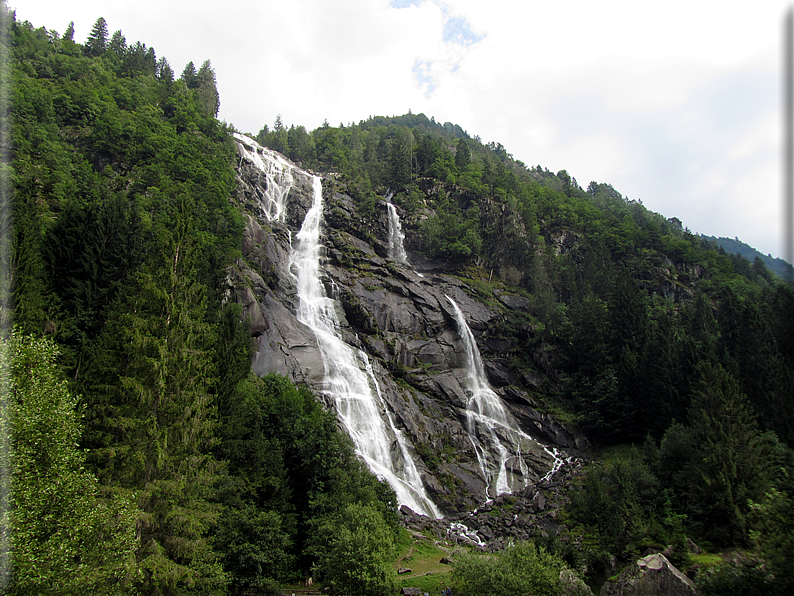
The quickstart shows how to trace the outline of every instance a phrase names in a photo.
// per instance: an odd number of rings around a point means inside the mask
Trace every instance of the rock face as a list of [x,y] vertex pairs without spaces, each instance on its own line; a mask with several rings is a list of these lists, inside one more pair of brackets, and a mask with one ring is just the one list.
[[569,569],[565,569],[560,574],[560,590],[562,595],[567,596],[593,596],[592,590],[580,578],[575,575],[573,571]]
[[602,588],[600,594],[604,596],[696,596],[697,592],[694,583],[685,575],[671,564],[663,554],[657,553],[640,559],[630,567],[625,570],[613,581],[607,581]]
[[[509,310],[527,310],[527,298],[504,291],[483,298],[462,280],[446,273],[442,263],[434,263],[409,250],[407,264],[389,259],[388,207],[383,200],[365,220],[357,214],[355,202],[333,178],[323,179],[323,211],[321,281],[333,303],[343,341],[367,354],[381,400],[407,441],[425,489],[445,515],[471,509],[497,495],[483,474],[483,460],[490,463],[492,454],[477,452],[466,410],[471,398],[465,348],[448,296],[458,304],[481,349],[490,383],[523,432],[536,440],[508,458],[503,468],[513,491],[531,488],[572,461],[572,451],[588,444],[538,408],[530,393],[548,381],[540,369],[516,373],[507,366],[509,355],[517,349],[515,340],[497,337],[492,331]],[[257,346],[252,369],[258,374],[278,373],[311,387],[329,407],[334,407],[325,385],[325,365],[313,331],[296,318],[299,299],[291,259],[293,242],[312,203],[312,175],[297,168],[291,170],[290,185],[279,217],[273,217],[274,209],[263,209],[263,196],[273,196],[273,179],[264,175],[259,160],[263,150],[253,141],[239,137],[238,202],[247,219],[242,246],[242,257],[228,273],[227,298],[242,305]],[[403,225],[408,249],[416,244],[415,228]],[[503,473],[489,463],[492,474]]]

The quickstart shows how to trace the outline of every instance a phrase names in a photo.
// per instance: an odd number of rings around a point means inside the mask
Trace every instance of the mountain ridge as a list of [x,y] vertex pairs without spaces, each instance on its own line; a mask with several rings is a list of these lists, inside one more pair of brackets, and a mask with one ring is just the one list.
[[717,245],[727,252],[740,255],[751,263],[757,258],[761,259],[769,270],[788,283],[794,283],[794,267],[783,259],[777,257],[773,257],[771,253],[766,255],[735,237],[733,239],[726,237],[717,237],[701,234],[701,237]]

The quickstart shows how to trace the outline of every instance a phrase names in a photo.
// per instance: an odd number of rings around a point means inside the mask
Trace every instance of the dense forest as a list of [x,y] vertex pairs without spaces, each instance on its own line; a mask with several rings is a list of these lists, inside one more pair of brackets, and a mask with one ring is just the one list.
[[[244,222],[234,198],[236,153],[231,127],[217,120],[220,99],[211,62],[188,63],[178,77],[166,59],[98,19],[85,43],[76,42],[72,23],[62,34],[19,21],[3,8],[4,46],[9,54],[11,162],[2,164],[12,184],[10,255],[14,328],[3,341],[8,377],[13,489],[2,529],[13,566],[4,586],[9,594],[171,594],[278,593],[278,586],[313,575],[334,594],[390,594],[396,590],[395,552],[407,534],[399,526],[395,493],[357,458],[350,440],[310,391],[274,374],[260,379],[250,371],[253,351],[248,323],[223,291],[227,269],[240,259]],[[559,593],[561,570],[571,569],[591,584],[651,548],[673,546],[670,557],[682,569],[692,565],[688,538],[713,552],[734,548],[740,554],[697,576],[702,594],[790,594],[794,579],[794,290],[757,259],[751,262],[691,233],[678,219],[651,212],[605,183],[590,182],[585,190],[569,173],[523,164],[498,143],[487,143],[452,124],[412,113],[310,130],[276,120],[255,138],[305,168],[332,174],[333,184],[352,198],[364,229],[388,189],[406,221],[408,249],[442,264],[482,295],[506,286],[528,299],[528,312],[510,311],[487,334],[517,341],[506,358],[511,370],[534,370],[548,381],[532,397],[592,442],[598,455],[568,492],[564,532],[537,544],[522,544],[496,555],[462,554],[452,576],[460,593],[505,594],[532,584],[537,593]]]
[[712,242],[715,246],[723,248],[726,252],[743,256],[746,260],[753,261],[757,258],[760,258],[772,272],[790,283],[794,283],[794,267],[781,258],[775,258],[768,254],[766,255],[754,249],[736,237],[733,238],[717,237],[702,235],[702,237]]

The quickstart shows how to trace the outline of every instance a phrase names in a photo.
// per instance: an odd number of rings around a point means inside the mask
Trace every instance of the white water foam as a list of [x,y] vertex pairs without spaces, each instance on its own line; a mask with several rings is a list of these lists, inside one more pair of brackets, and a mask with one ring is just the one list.
[[[522,431],[514,417],[507,411],[500,398],[489,385],[480,353],[473,335],[460,308],[452,298],[445,296],[453,307],[460,335],[465,345],[469,396],[466,411],[468,433],[473,445],[486,485],[486,496],[492,497],[528,486],[530,482],[529,471],[522,455],[522,443],[540,445],[537,441]],[[550,450],[541,444],[542,449],[554,460],[551,468],[542,480],[548,480],[560,469],[564,462],[557,449]],[[495,494],[491,494],[495,475]],[[508,472],[508,463],[511,463],[512,472]]]
[[255,141],[238,133],[233,133],[246,157],[260,173],[260,186],[262,174],[265,178],[265,186],[258,198],[263,214],[268,221],[279,221],[282,217],[289,192],[294,182],[292,172],[294,166],[280,154],[276,152],[261,146]]
[[408,260],[407,254],[404,247],[404,240],[405,236],[403,232],[399,216],[394,205],[391,201],[393,194],[389,191],[384,198],[387,205],[389,216],[389,250],[388,257],[400,263],[407,264]]
[[395,426],[383,399],[366,355],[343,341],[340,334],[335,301],[327,296],[320,280],[320,258],[323,247],[320,242],[320,229],[322,218],[322,190],[320,177],[314,176],[313,203],[297,235],[298,245],[291,253],[290,269],[295,269],[299,301],[297,319],[312,329],[317,339],[325,368],[324,392],[332,397],[340,420],[355,444],[357,452],[375,474],[389,483],[396,492],[399,503],[406,505],[416,512],[435,518],[441,517],[440,512],[428,496],[402,433]]

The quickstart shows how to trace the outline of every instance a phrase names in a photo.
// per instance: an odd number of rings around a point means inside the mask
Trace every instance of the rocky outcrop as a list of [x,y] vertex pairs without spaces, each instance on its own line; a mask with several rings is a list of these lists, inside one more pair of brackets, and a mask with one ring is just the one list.
[[[508,474],[518,483],[513,490],[536,488],[556,461],[551,446],[571,449],[584,448],[588,445],[541,409],[530,394],[545,383],[543,372],[535,370],[514,374],[505,364],[520,348],[516,339],[492,333],[510,311],[528,311],[527,298],[505,291],[488,296],[476,292],[461,279],[445,273],[442,265],[423,260],[409,250],[409,265],[388,259],[388,218],[386,202],[377,205],[374,213],[365,218],[358,215],[355,203],[332,178],[323,182],[324,210],[322,281],[327,295],[333,297],[341,338],[367,354],[381,397],[410,445],[426,490],[446,515],[472,509],[488,499],[480,461],[467,430],[466,408],[468,400],[465,350],[448,296],[457,303],[483,351],[490,381],[525,433],[539,441],[508,464]],[[324,399],[324,363],[313,332],[296,318],[298,303],[295,275],[290,264],[291,248],[312,201],[312,175],[295,168],[281,218],[271,220],[261,207],[261,171],[248,163],[255,145],[249,139],[240,151],[237,200],[246,217],[241,259],[228,274],[227,298],[241,304],[257,346],[252,369],[258,374],[278,373],[309,386]]]
[[565,254],[569,253],[578,244],[578,236],[570,230],[563,230],[554,234],[550,234],[547,238],[547,243],[553,247],[556,255]]
[[563,596],[593,596],[593,593],[587,584],[570,569],[566,568],[560,572],[560,594]]
[[638,560],[613,580],[611,579],[605,583],[600,592],[601,596],[696,596],[697,592],[695,585],[689,578],[671,564],[663,554],[655,553]]
[[503,494],[485,504],[467,512],[449,516],[442,520],[434,520],[416,513],[403,505],[400,510],[402,524],[412,530],[419,532],[431,531],[439,539],[450,543],[471,546],[490,552],[501,550],[512,542],[552,538],[563,533],[565,529],[560,520],[560,511],[565,501],[565,487],[583,470],[583,459],[575,459],[558,474],[547,480],[543,480],[536,486],[529,487],[511,494]]

